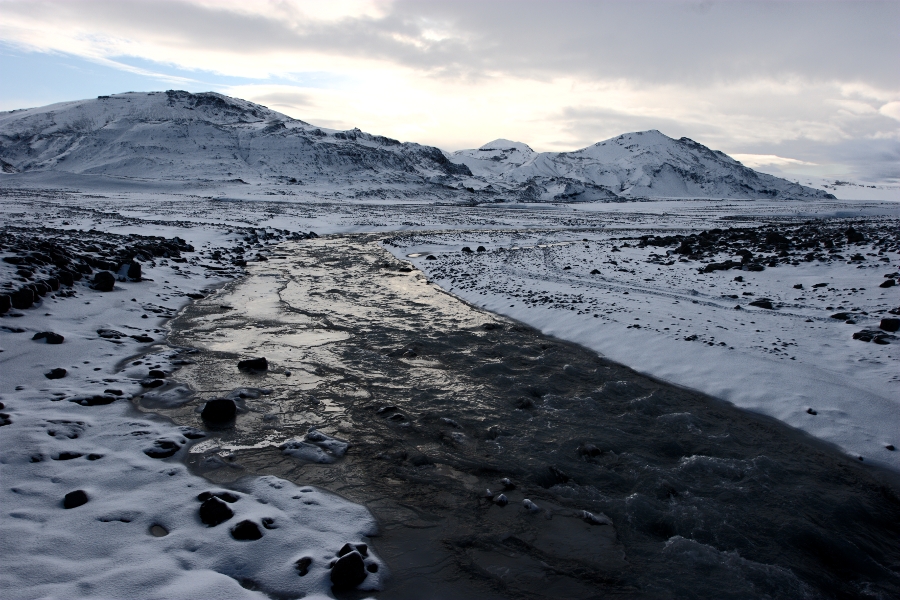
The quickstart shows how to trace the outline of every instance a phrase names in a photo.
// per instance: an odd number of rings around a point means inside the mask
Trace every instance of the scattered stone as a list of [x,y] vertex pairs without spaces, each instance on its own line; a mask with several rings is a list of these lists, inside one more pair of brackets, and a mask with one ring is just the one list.
[[237,524],[231,531],[231,535],[235,540],[244,541],[254,541],[262,538],[263,535],[258,525],[252,521],[244,520]]
[[191,440],[201,439],[206,437],[206,434],[200,431],[195,428],[187,426],[183,426],[179,428],[179,429],[184,437]]
[[426,258],[426,260],[437,260],[435,256],[433,255],[428,255]]
[[516,489],[516,485],[508,478],[504,478],[500,480],[500,482],[504,489],[508,491]]
[[205,501],[214,497],[229,503],[234,503],[239,500],[239,496],[231,492],[225,491],[213,491],[215,492],[206,491],[198,494],[197,499],[201,501]]
[[12,307],[12,298],[8,295],[4,294],[0,296],[0,314],[4,314],[9,311]]
[[71,402],[76,403],[82,406],[91,406],[108,405],[118,399],[115,395],[107,394],[96,394],[98,395],[86,396],[77,396],[68,399]]
[[53,332],[40,332],[35,334],[31,339],[36,341],[43,340],[48,344],[62,344],[64,340],[64,336],[57,334]]
[[201,504],[199,511],[201,522],[210,527],[216,526],[232,518],[234,513],[227,504],[217,497],[210,497]]
[[64,378],[67,374],[67,370],[64,368],[53,368],[48,372],[44,374],[47,379],[59,379]]
[[882,318],[878,327],[882,330],[889,332],[897,332],[900,328],[900,319],[896,318]]
[[147,335],[143,334],[130,335],[129,337],[141,343],[151,343],[155,340],[153,338]]
[[26,287],[22,287],[11,295],[11,302],[12,308],[19,309],[25,309],[29,308],[33,305],[35,298],[34,291]]
[[163,386],[166,383],[160,379],[148,379],[141,380],[140,385],[144,388],[152,389]]
[[304,576],[308,574],[309,568],[313,562],[312,558],[308,557],[302,557],[295,562],[295,568],[298,572],[299,576]]
[[500,507],[505,507],[508,503],[508,498],[502,493],[497,495],[493,498],[493,502]]
[[334,590],[339,591],[353,589],[360,585],[366,578],[367,574],[362,556],[359,552],[354,551],[346,554],[337,560],[332,568],[330,576],[332,584]]
[[793,287],[793,289],[804,289],[803,286],[803,284],[795,284]]
[[578,454],[582,456],[593,457],[599,456],[602,452],[598,447],[592,444],[587,443],[579,446],[578,449]]
[[841,312],[830,315],[830,318],[840,320],[844,320],[850,319],[852,315],[849,313],[844,312]]
[[268,370],[268,360],[264,357],[259,357],[240,361],[239,360],[238,369],[242,371],[259,372],[263,372]]
[[126,334],[110,329],[98,329],[97,333],[101,338],[108,339],[119,339],[126,336]]
[[812,408],[808,408],[806,412],[811,415],[816,415],[819,413]]
[[485,252],[486,250],[487,249],[483,246],[478,246],[476,250],[478,252]]
[[895,451],[895,449],[894,445],[890,444],[888,444],[884,447],[888,450],[891,451]]
[[108,292],[113,290],[116,279],[114,275],[108,271],[99,271],[94,276],[92,283],[93,289],[103,292]]
[[201,418],[205,421],[212,423],[223,423],[231,421],[235,419],[237,411],[236,406],[233,400],[225,398],[217,398],[208,401],[202,410],[201,414]]
[[158,524],[153,524],[149,529],[149,533],[155,537],[163,537],[169,534],[167,529],[162,526]]
[[462,248],[462,252],[467,253],[472,253],[472,251],[470,247],[466,246]]
[[157,459],[161,459],[170,457],[177,453],[180,449],[181,445],[174,441],[167,439],[160,439],[155,441],[153,446],[142,451],[148,456]]
[[524,509],[530,512],[536,512],[541,509],[533,502],[529,499],[523,499],[523,505]]
[[886,279],[886,280],[882,282],[879,286],[881,288],[888,288],[893,287],[896,283],[894,279]]
[[772,301],[766,298],[760,298],[749,303],[749,305],[765,309],[773,310],[774,308]]
[[612,521],[605,514],[596,515],[586,510],[582,512],[582,519],[586,522],[591,525],[613,525]]
[[866,329],[855,333],[852,335],[853,339],[865,342],[873,342],[877,344],[884,345],[889,344],[891,339],[895,337],[887,333],[874,329]]
[[353,551],[357,551],[364,557],[368,556],[368,545],[363,543],[359,544],[355,544],[345,543],[338,552],[336,556],[341,557]]
[[63,507],[66,509],[72,509],[83,505],[88,502],[88,497],[85,491],[81,490],[76,490],[66,494],[63,501]]

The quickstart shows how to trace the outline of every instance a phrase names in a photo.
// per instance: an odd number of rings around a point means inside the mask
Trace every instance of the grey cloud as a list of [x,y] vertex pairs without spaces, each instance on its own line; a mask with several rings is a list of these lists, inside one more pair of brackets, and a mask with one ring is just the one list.
[[[30,14],[44,19],[103,24],[125,36],[153,35],[177,46],[253,53],[312,49],[354,57],[374,57],[433,72],[435,76],[474,78],[496,72],[541,79],[569,75],[664,83],[734,81],[752,77],[800,77],[818,81],[862,81],[881,87],[898,87],[900,78],[895,59],[900,53],[900,2],[476,2],[465,0],[423,2],[411,0],[395,3],[383,18],[358,17],[332,22],[308,22],[288,11],[279,18],[267,18],[186,3],[135,1],[129,2],[48,2],[4,3],[4,10]],[[446,32],[450,37],[439,41],[430,41],[424,33],[431,28]],[[421,47],[399,41],[398,36],[419,40]]]

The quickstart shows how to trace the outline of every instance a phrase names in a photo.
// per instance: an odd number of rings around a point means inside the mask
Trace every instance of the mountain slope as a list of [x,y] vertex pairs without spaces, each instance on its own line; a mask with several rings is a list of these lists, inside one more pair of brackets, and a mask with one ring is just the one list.
[[653,130],[625,134],[574,152],[536,153],[523,144],[499,140],[479,149],[459,151],[451,155],[451,161],[468,166],[471,171],[494,185],[515,189],[548,180],[574,182],[605,188],[618,195],[628,198],[646,197],[703,198],[829,198],[831,194],[749,169],[721,152],[712,150],[687,138],[675,140]]
[[176,90],[163,93],[129,93],[0,114],[0,158],[20,173],[47,171],[137,179],[280,184],[285,183],[329,192],[341,187],[344,196],[388,189],[402,193],[429,187],[429,178],[448,179],[471,175],[466,167],[449,162],[439,149],[363,133],[357,129],[346,131],[325,130],[255,104],[214,93],[192,94]]
[[675,140],[655,131],[626,134],[574,152],[537,153],[524,143],[499,139],[473,150],[444,153],[440,149],[369,134],[357,129],[342,131],[320,128],[253,103],[215,93],[169,92],[119,94],[0,114],[0,176],[26,181],[51,182],[84,188],[116,181],[161,188],[166,187],[221,189],[253,185],[257,193],[351,199],[377,198],[479,202],[508,201],[542,202],[611,201],[650,197],[697,198],[830,198],[830,194],[751,170],[725,155],[686,138]]

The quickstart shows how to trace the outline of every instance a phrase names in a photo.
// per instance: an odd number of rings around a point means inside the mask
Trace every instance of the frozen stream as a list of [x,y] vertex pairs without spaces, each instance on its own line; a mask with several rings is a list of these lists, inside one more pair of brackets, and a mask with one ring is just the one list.
[[[392,573],[381,598],[464,598],[593,598],[610,595],[647,598],[848,597],[900,597],[900,501],[896,479],[772,419],[744,412],[712,398],[649,379],[583,348],[543,336],[535,330],[469,306],[426,281],[422,273],[393,257],[371,236],[338,236],[282,245],[270,260],[252,265],[250,275],[191,305],[171,325],[170,343],[199,350],[177,376],[196,391],[196,399],[177,409],[146,401],[143,407],[171,417],[180,424],[204,427],[197,410],[207,400],[247,388],[235,426],[217,430],[190,450],[189,466],[212,481],[225,485],[249,474],[273,474],[298,483],[321,486],[367,506],[380,524],[380,536],[370,540]],[[304,436],[311,427],[352,444],[345,456],[327,455],[328,462],[311,462],[284,453],[278,445]],[[262,355],[271,363],[267,374],[240,373],[237,360]],[[504,508],[487,497],[486,489],[509,498]],[[516,488],[504,490],[501,478],[509,478]]]

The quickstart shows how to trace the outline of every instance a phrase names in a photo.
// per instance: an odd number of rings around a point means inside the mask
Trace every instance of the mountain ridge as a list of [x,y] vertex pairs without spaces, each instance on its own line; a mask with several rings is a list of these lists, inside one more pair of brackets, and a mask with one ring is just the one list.
[[0,157],[2,176],[39,181],[71,180],[74,185],[94,185],[98,182],[125,181],[207,188],[250,185],[263,188],[265,193],[313,198],[446,200],[470,202],[523,201],[527,202],[622,201],[647,197],[792,198],[828,198],[828,193],[751,170],[728,156],[688,139],[674,140],[657,131],[628,133],[572,152],[538,153],[526,144],[501,138],[474,149],[447,153],[438,148],[367,133],[358,129],[340,130],[319,127],[252,102],[212,92],[198,93],[171,90],[164,92],[131,92],[0,113]]

